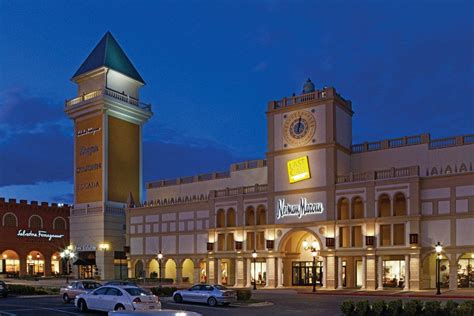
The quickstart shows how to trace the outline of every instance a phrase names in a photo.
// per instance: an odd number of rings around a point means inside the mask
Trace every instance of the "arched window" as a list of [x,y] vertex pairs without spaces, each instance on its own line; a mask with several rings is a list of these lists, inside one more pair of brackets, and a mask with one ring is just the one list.
[[32,215],[29,219],[29,228],[32,229],[42,229],[43,227],[43,222],[41,217],[37,215]]
[[397,216],[402,216],[407,215],[407,207],[405,195],[403,193],[399,192],[400,193],[395,194],[394,199],[394,215]]
[[232,227],[236,226],[235,215],[235,210],[232,208],[231,208],[227,210],[227,227]]
[[53,229],[58,230],[66,230],[66,221],[65,219],[61,217],[58,217],[54,219],[53,225]]
[[354,197],[352,200],[352,218],[355,219],[364,218],[364,204],[361,197]]
[[257,225],[266,225],[266,210],[264,206],[262,205],[260,205],[257,209]]
[[248,206],[246,210],[246,222],[245,220],[246,226],[254,226],[255,224],[255,212],[253,207],[252,206]]
[[337,209],[338,207],[338,219],[341,220],[345,220],[350,218],[349,213],[349,200],[346,198],[341,198],[338,202]]
[[5,213],[2,220],[2,225],[8,227],[17,227],[18,225],[17,217],[12,213]]
[[386,194],[382,194],[381,196],[380,194],[378,201],[378,205],[379,217],[388,217],[391,215],[390,206],[390,197]]
[[225,214],[223,209],[219,209],[216,214],[216,227],[225,227]]

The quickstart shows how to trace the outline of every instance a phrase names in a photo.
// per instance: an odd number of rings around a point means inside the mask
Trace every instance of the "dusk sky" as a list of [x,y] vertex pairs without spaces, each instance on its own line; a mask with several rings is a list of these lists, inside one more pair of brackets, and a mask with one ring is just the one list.
[[353,143],[427,133],[436,138],[474,133],[474,62],[474,7],[472,1],[133,1],[0,1],[0,197],[55,202],[71,202],[73,187],[73,125],[63,111],[64,100],[76,97],[76,86],[70,78],[106,32],[110,30],[148,85],[141,89],[141,100],[152,105],[154,116],[144,127],[144,182],[229,169],[230,163],[266,157],[266,103],[299,92],[309,76],[318,88],[332,86],[353,104]]

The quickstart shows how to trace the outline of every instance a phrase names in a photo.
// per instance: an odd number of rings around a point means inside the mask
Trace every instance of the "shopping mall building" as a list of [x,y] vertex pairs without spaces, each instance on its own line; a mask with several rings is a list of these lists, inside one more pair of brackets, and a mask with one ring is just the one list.
[[[258,286],[272,288],[310,285],[314,282],[326,289],[357,288],[373,289],[396,288],[416,290],[435,287],[435,244],[441,242],[441,283],[450,288],[474,287],[474,143],[474,135],[457,136],[443,139],[433,139],[427,134],[352,144],[352,122],[354,114],[352,103],[330,87],[317,90],[309,79],[300,94],[267,103],[267,147],[265,159],[234,164],[226,171],[146,183],[146,199],[141,199],[142,167],[141,137],[143,124],[152,116],[151,107],[140,102],[138,91],[145,83],[113,37],[108,32],[72,78],[78,85],[78,96],[66,102],[66,112],[75,122],[75,202],[71,214],[71,241],[78,250],[88,248],[93,251],[102,278],[117,277],[118,256],[125,252],[129,277],[160,276],[173,279],[176,283],[211,282],[234,286],[249,286],[255,280]],[[164,259],[156,259],[160,252]]]

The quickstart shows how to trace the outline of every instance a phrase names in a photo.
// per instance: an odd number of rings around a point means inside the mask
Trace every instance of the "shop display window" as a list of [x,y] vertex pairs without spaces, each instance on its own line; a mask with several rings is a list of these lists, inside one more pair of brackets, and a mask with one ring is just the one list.
[[458,287],[463,288],[474,288],[474,257],[470,257],[464,256],[458,261],[457,278]]
[[205,262],[200,262],[200,282],[203,283],[207,283],[207,263]]
[[405,260],[383,260],[383,286],[386,287],[399,288],[403,288],[405,283]]
[[250,270],[251,278],[252,285],[255,279],[255,272],[257,277],[256,282],[256,284],[261,285],[265,285],[266,283],[266,262],[262,261],[264,262],[261,262],[251,263],[251,272]]

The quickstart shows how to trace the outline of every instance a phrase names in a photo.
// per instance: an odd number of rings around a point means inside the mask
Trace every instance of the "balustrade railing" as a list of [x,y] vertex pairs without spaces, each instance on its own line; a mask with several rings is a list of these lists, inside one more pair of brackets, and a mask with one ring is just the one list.
[[376,180],[380,180],[394,178],[406,177],[415,176],[419,176],[419,166],[409,166],[411,167],[395,168],[387,169],[383,170],[379,170],[372,172],[366,172],[354,174],[342,175],[336,177],[336,184]]
[[109,89],[100,89],[93,91],[83,95],[70,100],[66,100],[65,105],[66,107],[70,107],[78,104],[85,101],[101,96],[108,96],[121,101],[138,107],[145,110],[151,111],[151,104],[146,104],[141,102],[137,99],[119,92]]

